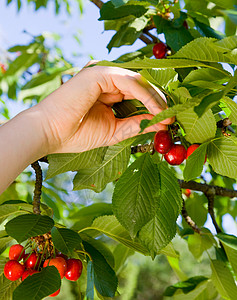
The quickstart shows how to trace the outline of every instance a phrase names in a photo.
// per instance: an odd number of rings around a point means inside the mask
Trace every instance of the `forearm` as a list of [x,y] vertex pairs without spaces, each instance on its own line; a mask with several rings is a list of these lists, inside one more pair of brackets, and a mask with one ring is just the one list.
[[47,154],[48,150],[48,142],[42,124],[43,121],[40,110],[33,107],[21,113],[7,123],[0,127],[0,195],[5,190],[26,167],[34,161]]

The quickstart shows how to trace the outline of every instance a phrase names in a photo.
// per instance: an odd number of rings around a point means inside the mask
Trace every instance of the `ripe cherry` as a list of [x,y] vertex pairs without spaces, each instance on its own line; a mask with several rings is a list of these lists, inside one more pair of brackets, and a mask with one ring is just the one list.
[[24,263],[26,268],[29,269],[34,269],[38,267],[40,262],[40,258],[37,254],[33,252],[32,254],[25,255],[25,259],[26,259]]
[[165,57],[168,49],[166,45],[162,42],[158,42],[160,43],[156,43],[153,48],[153,55],[154,55],[156,59],[161,59]]
[[67,262],[67,269],[65,274],[65,278],[66,278],[71,281],[75,281],[78,280],[81,275],[83,266],[81,260],[77,259],[68,259]]
[[54,258],[45,260],[44,265],[43,263],[43,267],[51,266],[55,266],[57,268],[60,275],[61,279],[63,278],[66,272],[67,266],[66,260],[64,258],[60,257],[58,257]]
[[2,74],[6,73],[6,66],[4,64],[0,63],[0,69]]
[[24,281],[27,277],[32,275],[36,273],[38,273],[40,272],[35,270],[29,269],[27,270],[25,270],[22,276],[22,281]]
[[15,281],[19,279],[23,275],[25,268],[24,266],[17,261],[15,260],[10,260],[5,264],[4,269],[4,274],[6,278],[12,281]]
[[154,147],[156,151],[162,154],[164,154],[168,152],[171,148],[173,144],[172,137],[169,131],[165,130],[160,130],[155,134],[154,141]]
[[185,189],[184,193],[187,198],[189,198],[191,195],[191,190],[189,189]]
[[25,253],[24,247],[23,246],[19,244],[15,244],[10,247],[9,254],[9,259],[12,260],[20,260],[24,257]]
[[[187,150],[186,160],[200,145],[198,144],[193,144],[189,146]],[[207,156],[205,156],[205,158],[204,165],[207,159]]]
[[183,162],[186,157],[186,152],[187,152],[184,146],[179,144],[173,144],[172,148],[169,151],[169,152],[164,155],[165,160],[171,165],[179,165]]
[[60,291],[60,289],[58,290],[52,294],[51,293],[50,297],[54,297],[58,295]]

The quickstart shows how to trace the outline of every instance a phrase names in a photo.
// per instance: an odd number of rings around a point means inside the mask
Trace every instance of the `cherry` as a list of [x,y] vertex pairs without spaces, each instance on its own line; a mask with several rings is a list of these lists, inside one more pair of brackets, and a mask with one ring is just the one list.
[[[187,150],[186,160],[200,145],[198,144],[193,144],[189,146]],[[206,163],[207,157],[206,155],[205,158],[204,165]]]
[[39,271],[34,270],[30,269],[29,270],[25,270],[22,276],[22,281],[24,281],[27,277],[32,275],[36,273],[39,273]]
[[20,260],[24,257],[25,253],[24,247],[23,246],[19,244],[15,244],[10,247],[9,254],[9,259],[12,260]]
[[40,258],[37,254],[33,252],[32,254],[25,255],[25,259],[26,259],[24,263],[26,268],[29,269],[34,269],[38,267],[40,262]]
[[187,198],[189,198],[191,194],[191,190],[189,189],[185,189],[184,193]]
[[156,43],[153,48],[153,53],[156,58],[157,59],[161,59],[165,57],[168,49],[166,45],[162,42],[158,42],[160,43]]
[[15,260],[10,260],[5,264],[4,269],[4,274],[6,278],[12,281],[16,281],[17,280],[23,275],[25,268],[24,266],[17,261]]
[[81,260],[77,259],[68,259],[67,262],[67,269],[65,274],[65,278],[66,278],[71,281],[75,281],[78,280],[81,275],[83,266]]
[[54,297],[58,295],[60,291],[60,289],[58,290],[52,294],[51,293],[50,297]]
[[4,64],[0,63],[0,69],[2,74],[6,73],[6,66]]
[[187,152],[184,146],[179,144],[173,144],[173,145],[169,151],[169,152],[164,155],[165,160],[171,165],[179,165],[183,162],[186,157],[186,152]]
[[165,130],[160,130],[155,134],[154,141],[154,147],[156,151],[162,154],[164,154],[168,152],[171,148],[173,144],[172,137],[169,131]]
[[57,268],[61,278],[61,280],[64,276],[67,268],[67,264],[65,259],[61,257],[58,257],[54,258],[45,260],[44,265],[43,263],[43,267],[51,266],[55,266]]

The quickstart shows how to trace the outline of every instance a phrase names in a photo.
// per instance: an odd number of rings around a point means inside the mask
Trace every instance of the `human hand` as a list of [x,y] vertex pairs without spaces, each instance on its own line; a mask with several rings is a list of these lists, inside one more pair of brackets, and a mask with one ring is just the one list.
[[[150,85],[142,80],[140,74],[124,69],[120,68],[96,66],[84,68],[84,69],[41,102],[38,106],[42,111],[44,131],[47,136],[49,147],[48,153],[58,153],[81,152],[99,147],[112,145],[130,137],[137,135],[140,130],[140,122],[144,119],[152,119],[154,115],[167,108],[164,95],[160,92],[159,93]],[[122,101],[124,99],[138,99],[144,104],[151,114],[138,115],[123,119],[116,119],[111,107],[114,103]],[[163,121],[146,129],[143,133],[166,129],[167,125],[173,122],[173,118]]]

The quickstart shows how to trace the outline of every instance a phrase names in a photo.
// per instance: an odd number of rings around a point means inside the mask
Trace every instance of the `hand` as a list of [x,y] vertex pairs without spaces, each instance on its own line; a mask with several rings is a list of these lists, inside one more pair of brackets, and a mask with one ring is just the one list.
[[[140,130],[140,122],[144,119],[152,119],[153,116],[167,108],[164,95],[160,91],[156,91],[153,87],[143,80],[139,74],[125,69],[110,67],[94,66],[85,68],[44,100],[37,107],[43,111],[44,131],[46,133],[49,145],[49,153],[57,153],[80,152],[103,146],[113,145],[123,140],[138,134]],[[144,114],[122,119],[116,119],[111,107],[115,102],[120,102],[124,99],[135,99],[139,100],[144,104],[151,114]],[[167,125],[174,121],[173,117],[148,128],[143,132],[151,132],[166,129]]]

